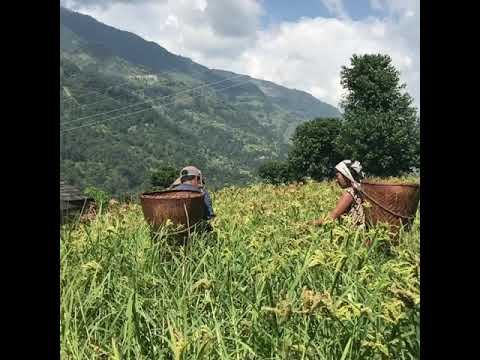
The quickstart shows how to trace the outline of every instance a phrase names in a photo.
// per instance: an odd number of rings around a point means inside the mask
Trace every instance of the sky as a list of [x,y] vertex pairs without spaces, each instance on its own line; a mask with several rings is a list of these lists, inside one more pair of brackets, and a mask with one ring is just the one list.
[[211,68],[227,70],[274,82],[287,87],[306,91],[321,100],[338,107],[344,93],[340,83],[341,66],[350,66],[350,59],[353,54],[381,53],[390,55],[394,66],[400,71],[402,83],[406,83],[408,93],[413,97],[415,107],[420,108],[420,5],[419,0],[193,0],[60,0],[61,5],[84,14],[90,15],[100,21],[116,28],[132,32],[150,41],[154,41],[172,53],[190,58],[194,61]]

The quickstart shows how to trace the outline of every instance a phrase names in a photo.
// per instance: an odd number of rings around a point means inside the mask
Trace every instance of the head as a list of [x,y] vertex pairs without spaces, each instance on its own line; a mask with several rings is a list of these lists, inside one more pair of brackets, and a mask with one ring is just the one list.
[[336,180],[340,187],[344,188],[352,186],[353,183],[359,183],[363,179],[364,175],[361,164],[358,161],[344,160],[335,166],[336,176]]
[[337,183],[342,189],[347,188],[351,186],[351,181],[340,172],[341,171],[336,170],[335,175],[336,181]]
[[196,187],[202,187],[203,185],[203,180],[201,171],[197,168],[193,166],[187,166],[182,169],[180,173],[180,176],[178,180],[182,183],[187,183],[192,185]]
[[181,182],[182,184],[185,183],[190,184],[196,187],[200,187],[201,185],[201,181],[199,176],[189,175],[190,176],[185,176],[181,178]]

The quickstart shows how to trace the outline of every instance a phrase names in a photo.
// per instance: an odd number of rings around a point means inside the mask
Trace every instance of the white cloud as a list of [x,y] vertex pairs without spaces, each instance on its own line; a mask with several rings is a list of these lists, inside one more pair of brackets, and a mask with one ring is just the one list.
[[348,16],[343,3],[343,0],[321,0],[321,1],[331,14],[338,17],[342,19],[346,19],[349,17]]
[[205,66],[232,71],[275,82],[288,87],[306,91],[326,102],[338,106],[342,93],[339,76],[342,65],[349,65],[349,59],[353,54],[376,53],[385,53],[391,56],[395,65],[401,72],[403,81],[407,83],[407,89],[419,107],[419,0],[371,0],[371,5],[383,10],[388,14],[383,18],[370,18],[359,20],[348,19],[342,1],[325,1],[336,14],[338,18],[302,18],[295,22],[285,22],[261,31],[259,19],[262,13],[261,2],[252,0],[170,0],[166,1],[148,1],[134,5],[122,2],[114,2],[109,7],[85,6],[78,10],[110,25],[136,33],[150,41],[154,41],[174,53],[189,57]]
[[243,37],[253,35],[259,26],[259,16],[262,14],[260,5],[257,1],[253,0],[232,1],[218,0],[208,0],[205,12],[208,21],[215,33],[228,37]]
[[209,58],[221,56],[233,58],[238,56],[255,42],[261,11],[259,3],[253,0],[234,0],[230,1],[210,0],[171,0],[158,2],[150,1],[140,5],[121,2],[113,3],[108,7],[93,5],[86,5],[80,8],[80,12],[93,16],[100,21],[123,30],[131,31],[150,41],[154,41],[176,54],[191,57],[195,60],[202,59],[207,59],[207,67]]
[[304,90],[323,100],[335,105],[339,104],[343,91],[340,82],[341,65],[350,65],[351,54],[384,53],[391,55],[394,64],[401,72],[403,81],[407,83],[409,93],[418,101],[419,95],[419,84],[418,51],[410,46],[407,40],[398,33],[395,26],[387,21],[373,19],[362,21],[348,21],[336,19],[315,18],[317,19],[306,19],[293,23],[284,23],[276,29],[259,32],[259,37],[254,46],[244,51],[241,58],[233,60],[208,58],[209,65],[231,70],[278,83],[288,87]]
[[[318,19],[306,19],[296,23],[285,23],[275,32],[263,32],[255,46],[249,53],[249,57],[255,59],[256,66],[254,71],[246,64],[245,70],[255,76],[278,82],[286,86],[302,89],[315,94],[323,94],[322,99],[337,105],[343,92],[340,83],[340,71],[342,65],[347,65],[352,54],[359,53],[388,52],[397,63],[404,65],[404,60],[402,52],[390,46],[382,34],[378,34],[379,22],[375,21],[364,23],[347,22],[336,19],[316,18]],[[317,90],[324,89],[322,93]]]
[[178,19],[175,15],[171,14],[169,14],[165,22],[165,26],[169,26],[174,28],[178,28],[179,27],[179,23]]
[[194,1],[194,8],[202,11],[206,11],[205,10],[207,6],[207,0],[198,0]]
[[157,3],[167,1],[165,0],[60,0],[60,5],[74,9],[79,9],[83,7],[93,6],[103,8],[107,8],[117,3],[134,3],[139,4],[156,1]]

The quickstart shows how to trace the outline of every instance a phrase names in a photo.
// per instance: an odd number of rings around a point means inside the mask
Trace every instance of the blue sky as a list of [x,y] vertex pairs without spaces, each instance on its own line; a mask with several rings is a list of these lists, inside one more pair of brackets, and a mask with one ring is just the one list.
[[328,103],[337,106],[345,93],[340,84],[341,66],[348,65],[352,54],[379,53],[390,55],[395,66],[401,73],[401,80],[407,84],[407,90],[413,97],[418,109],[420,104],[419,17],[419,0],[61,0],[61,4],[79,12],[90,15],[102,22],[120,29],[135,33],[147,40],[155,42],[173,53],[188,57],[207,67],[227,70],[274,82],[287,87],[303,90]]
[[[297,1],[289,0],[264,0],[263,2],[266,13],[262,18],[262,24],[264,27],[284,21],[292,22],[297,20],[302,17],[335,17],[322,0],[301,0]],[[353,20],[357,20],[372,16],[385,16],[386,12],[382,10],[373,9],[369,0],[347,0],[342,2],[344,9]]]

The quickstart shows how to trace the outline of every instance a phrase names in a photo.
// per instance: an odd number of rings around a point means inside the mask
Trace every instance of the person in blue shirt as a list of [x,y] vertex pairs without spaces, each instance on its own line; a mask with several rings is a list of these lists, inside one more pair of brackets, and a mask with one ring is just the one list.
[[193,166],[186,166],[181,170],[180,175],[171,186],[170,189],[192,191],[204,193],[204,198],[203,196],[205,207],[206,219],[209,220],[216,216],[214,212],[210,195],[204,187],[203,177],[201,171],[197,168]]

